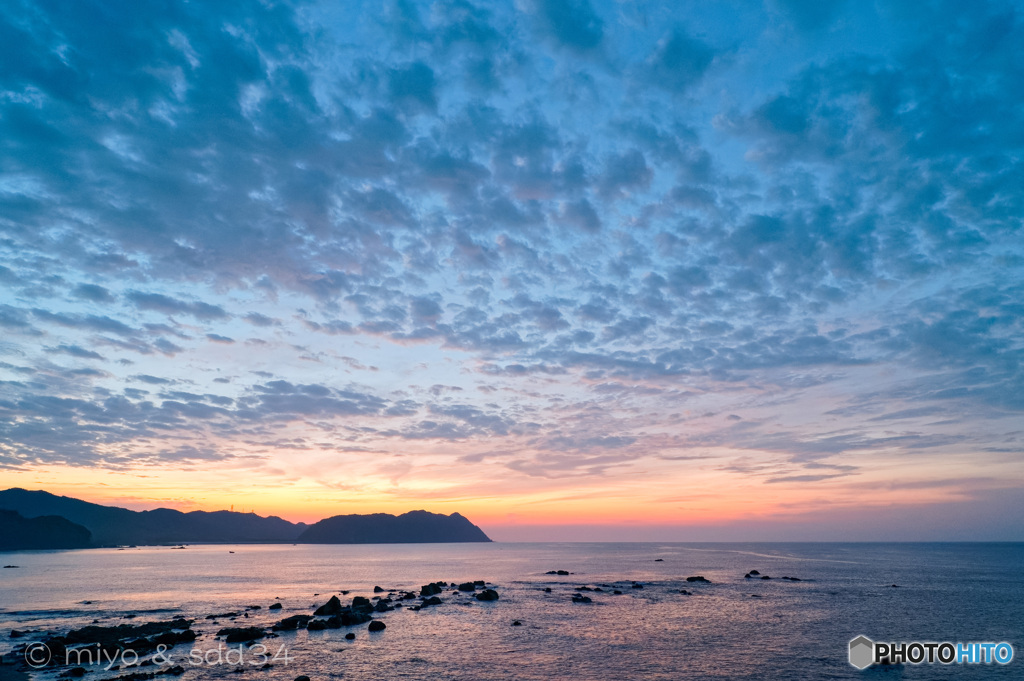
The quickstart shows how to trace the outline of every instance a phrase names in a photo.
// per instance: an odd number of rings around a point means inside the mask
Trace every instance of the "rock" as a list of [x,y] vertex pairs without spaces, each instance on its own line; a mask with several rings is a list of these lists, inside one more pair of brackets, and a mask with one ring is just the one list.
[[384,589],[379,586],[374,586],[373,588],[373,592],[376,593],[380,593],[384,592]]
[[273,631],[291,631],[300,628],[305,628],[307,624],[314,617],[307,615],[295,615],[284,619],[272,626]]
[[592,599],[588,596],[584,596],[581,594],[574,594],[572,597],[572,603],[591,603]]
[[547,593],[551,593],[552,592],[552,588],[550,587],[546,587],[542,590]]
[[634,582],[631,586],[631,588],[636,589],[643,589],[644,587],[643,585],[637,582]]
[[748,572],[750,573],[749,574],[757,576],[758,575],[760,575],[760,572],[757,570],[752,570]]
[[476,580],[473,582],[475,586],[486,586],[486,582],[483,580]]
[[581,587],[577,587],[577,591],[593,591],[593,589],[589,587],[585,586],[579,586]]
[[751,594],[751,597],[757,598],[761,598],[762,596],[758,594]]
[[247,627],[245,628],[225,628],[218,631],[217,636],[224,636],[227,643],[246,642],[255,640],[265,637],[266,633],[262,627]]
[[310,681],[310,677],[306,675],[301,675],[297,677],[296,677],[294,681]]
[[360,611],[369,612],[373,610],[373,605],[370,600],[364,597],[357,596],[352,599],[351,609],[354,611]]
[[342,613],[339,617],[342,626],[351,626],[364,623],[369,621],[372,619],[370,615],[364,612],[356,611],[347,611]]
[[711,583],[709,580],[702,576],[693,576],[685,578],[688,583]]
[[357,636],[353,633],[348,633],[344,636],[346,640],[354,640]]
[[88,671],[83,667],[79,666],[71,669],[61,674],[58,678],[80,678],[84,676]]
[[760,579],[765,580],[770,580],[771,578],[770,576],[766,575],[762,575],[760,578]]
[[279,610],[283,608],[283,605],[280,603],[274,603],[269,606],[268,610]]
[[621,595],[623,592],[620,590],[613,590],[613,594],[616,595]]
[[432,596],[422,601],[419,607],[426,607],[430,606],[439,605],[444,602],[437,596]]
[[377,603],[373,610],[379,613],[386,612],[394,610],[394,607],[389,605],[390,601],[385,600],[387,599],[383,599]]
[[477,600],[484,601],[495,601],[499,599],[499,594],[495,590],[491,589],[486,589],[481,592],[477,593],[476,596]]
[[522,626],[522,622],[518,620],[514,620],[512,623],[512,626]]
[[307,630],[312,631],[317,631],[326,630],[328,627],[328,623],[324,620],[311,620],[307,625]]
[[660,559],[655,559],[654,563],[655,562],[664,562],[664,559],[658,558]]
[[262,605],[251,605],[246,607],[247,610],[251,610],[253,611],[262,609]]
[[421,587],[420,596],[433,596],[437,594],[441,593],[441,588],[435,582],[430,584],[426,584]]
[[236,617],[240,614],[237,612],[227,612],[229,613],[211,614],[206,616],[205,619],[210,620]]
[[326,603],[319,607],[314,612],[314,616],[331,616],[339,614],[342,612],[343,608],[341,603],[337,596],[332,596]]
[[693,595],[692,592],[690,592],[684,589],[679,591],[679,593],[683,595],[689,596]]
[[744,575],[745,580],[746,579],[751,579],[754,577],[749,573],[748,573]]
[[467,582],[458,585],[458,591],[464,591],[468,592],[475,591],[476,587],[475,583],[471,582]]
[[898,585],[894,584],[893,585],[892,583],[891,588],[898,588]]
[[6,569],[17,569],[20,567],[16,565],[4,565],[3,568]]
[[22,631],[12,629],[10,633],[10,638],[19,638],[24,636],[26,632],[20,632]]
[[372,632],[383,631],[386,627],[385,623],[378,620],[375,620],[370,622],[368,627],[368,631]]

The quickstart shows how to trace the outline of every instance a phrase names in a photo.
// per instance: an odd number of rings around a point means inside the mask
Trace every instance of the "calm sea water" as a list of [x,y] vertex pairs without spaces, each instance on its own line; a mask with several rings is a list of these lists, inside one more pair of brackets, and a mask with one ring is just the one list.
[[[189,546],[186,550],[151,547],[123,550],[0,553],[0,562],[21,566],[0,571],[0,651],[9,652],[17,642],[7,638],[10,629],[59,632],[99,620],[100,624],[135,623],[181,616],[197,619],[195,650],[206,655],[219,646],[213,635],[232,620],[205,621],[205,616],[258,604],[264,607],[234,625],[269,624],[291,614],[306,614],[341,589],[369,597],[375,584],[387,590],[410,590],[432,581],[458,582],[479,579],[495,583],[501,600],[485,603],[446,591],[443,605],[417,612],[401,609],[378,615],[388,629],[370,634],[364,625],[336,630],[287,632],[263,642],[270,657],[285,649],[291,661],[261,670],[257,653],[244,648],[240,674],[238,663],[189,666],[190,645],[174,647],[166,655],[187,668],[182,680],[220,678],[278,681],[305,674],[314,679],[492,680],[572,679],[585,680],[947,678],[1024,680],[1024,544],[494,544],[467,544],[326,546],[292,545]],[[877,641],[1006,641],[1014,645],[1015,659],[1008,665],[926,665],[858,672],[847,663],[847,642],[861,633]],[[578,586],[621,588],[623,595],[589,591],[590,605],[570,602]],[[752,568],[777,579],[743,579]],[[712,584],[686,583],[691,575],[704,575]],[[115,676],[94,668],[87,679]],[[575,574],[560,577],[544,573],[560,568]],[[266,610],[277,598],[285,606],[279,612]],[[56,678],[56,672],[38,672],[34,679]],[[783,575],[801,578],[800,583],[778,580]],[[628,588],[635,579],[644,589]]]

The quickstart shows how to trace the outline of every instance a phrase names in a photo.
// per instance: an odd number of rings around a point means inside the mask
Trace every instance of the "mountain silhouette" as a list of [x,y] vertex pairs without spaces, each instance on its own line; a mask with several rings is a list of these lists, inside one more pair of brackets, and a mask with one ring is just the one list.
[[59,516],[45,516],[26,518],[14,511],[0,509],[0,551],[50,549],[71,549],[88,547],[91,543],[90,531],[84,527]]
[[[490,542],[489,538],[477,527],[456,512],[448,516],[416,510],[399,516],[384,514],[334,516],[309,526],[304,523],[292,523],[275,516],[263,517],[253,513],[192,511],[187,513],[163,508],[147,511],[138,511],[101,505],[45,492],[14,488],[0,491],[0,508],[15,512],[25,521],[53,515],[92,534],[79,545],[101,546],[200,543],[398,543],[423,542]],[[0,547],[8,540],[14,542],[22,525],[0,521]],[[63,541],[71,536],[66,529],[53,526],[53,535]],[[45,548],[74,548],[70,546],[53,546]]]
[[441,542],[491,542],[482,530],[457,512],[447,516],[419,510],[397,516],[381,513],[365,515],[340,515],[322,520],[308,527],[297,540],[302,543],[394,543]]

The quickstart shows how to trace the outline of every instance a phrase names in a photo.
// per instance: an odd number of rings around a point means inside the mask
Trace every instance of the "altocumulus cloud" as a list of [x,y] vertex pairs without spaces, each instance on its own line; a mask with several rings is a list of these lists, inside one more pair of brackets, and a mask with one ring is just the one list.
[[[319,441],[359,456],[360,442],[507,440],[496,460],[514,475],[597,475],[637,460],[684,448],[731,448],[790,460],[787,471],[731,466],[730,471],[780,484],[814,485],[853,475],[857,467],[806,473],[805,464],[874,446],[899,456],[970,451],[983,462],[1018,444],[1024,401],[1021,217],[1024,213],[1024,109],[1020,104],[1024,25],[1015,2],[899,3],[884,7],[772,1],[731,14],[699,4],[534,1],[521,3],[392,3],[382,13],[305,3],[11,4],[1,18],[0,325],[5,329],[0,466],[30,467],[41,461],[126,467],[133,461],[120,445],[149,442],[139,461],[216,460],[231,456],[230,447],[158,442],[193,429],[230,441],[279,442],[279,429],[317,428]],[[453,382],[464,390],[456,398],[428,387]],[[188,394],[150,394],[174,381]]]

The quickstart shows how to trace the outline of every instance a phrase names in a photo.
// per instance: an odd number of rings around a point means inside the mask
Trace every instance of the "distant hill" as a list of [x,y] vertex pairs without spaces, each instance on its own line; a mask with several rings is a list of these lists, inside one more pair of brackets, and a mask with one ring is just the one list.
[[[383,514],[334,516],[309,526],[304,523],[292,523],[277,517],[262,517],[252,513],[194,511],[186,513],[171,509],[136,511],[91,503],[46,492],[13,488],[0,492],[0,508],[15,512],[25,519],[40,519],[46,516],[59,516],[55,520],[74,519],[66,522],[91,533],[91,545],[98,546],[199,543],[372,543],[489,542],[489,538],[477,527],[457,512],[448,516],[416,510],[399,516]],[[88,536],[84,543],[75,546],[89,545]]]
[[263,517],[250,513],[196,511],[187,513],[171,509],[157,509],[150,511],[136,511],[90,503],[73,498],[54,495],[44,491],[35,491],[13,488],[0,492],[0,508],[16,511],[27,518],[55,516],[72,519],[89,530],[94,544],[101,546],[140,544],[199,543],[257,543],[294,542],[306,528],[305,523],[294,524],[277,517]]
[[26,518],[14,511],[0,509],[0,551],[50,549],[71,549],[88,547],[91,543],[91,536],[89,530],[62,517],[54,516],[44,516],[32,518]]
[[397,516],[386,514],[352,515],[340,515],[322,520],[308,527],[299,537],[298,542],[323,544],[340,543],[352,544],[373,543],[478,542],[491,542],[482,530],[457,512],[447,516],[419,510]]

